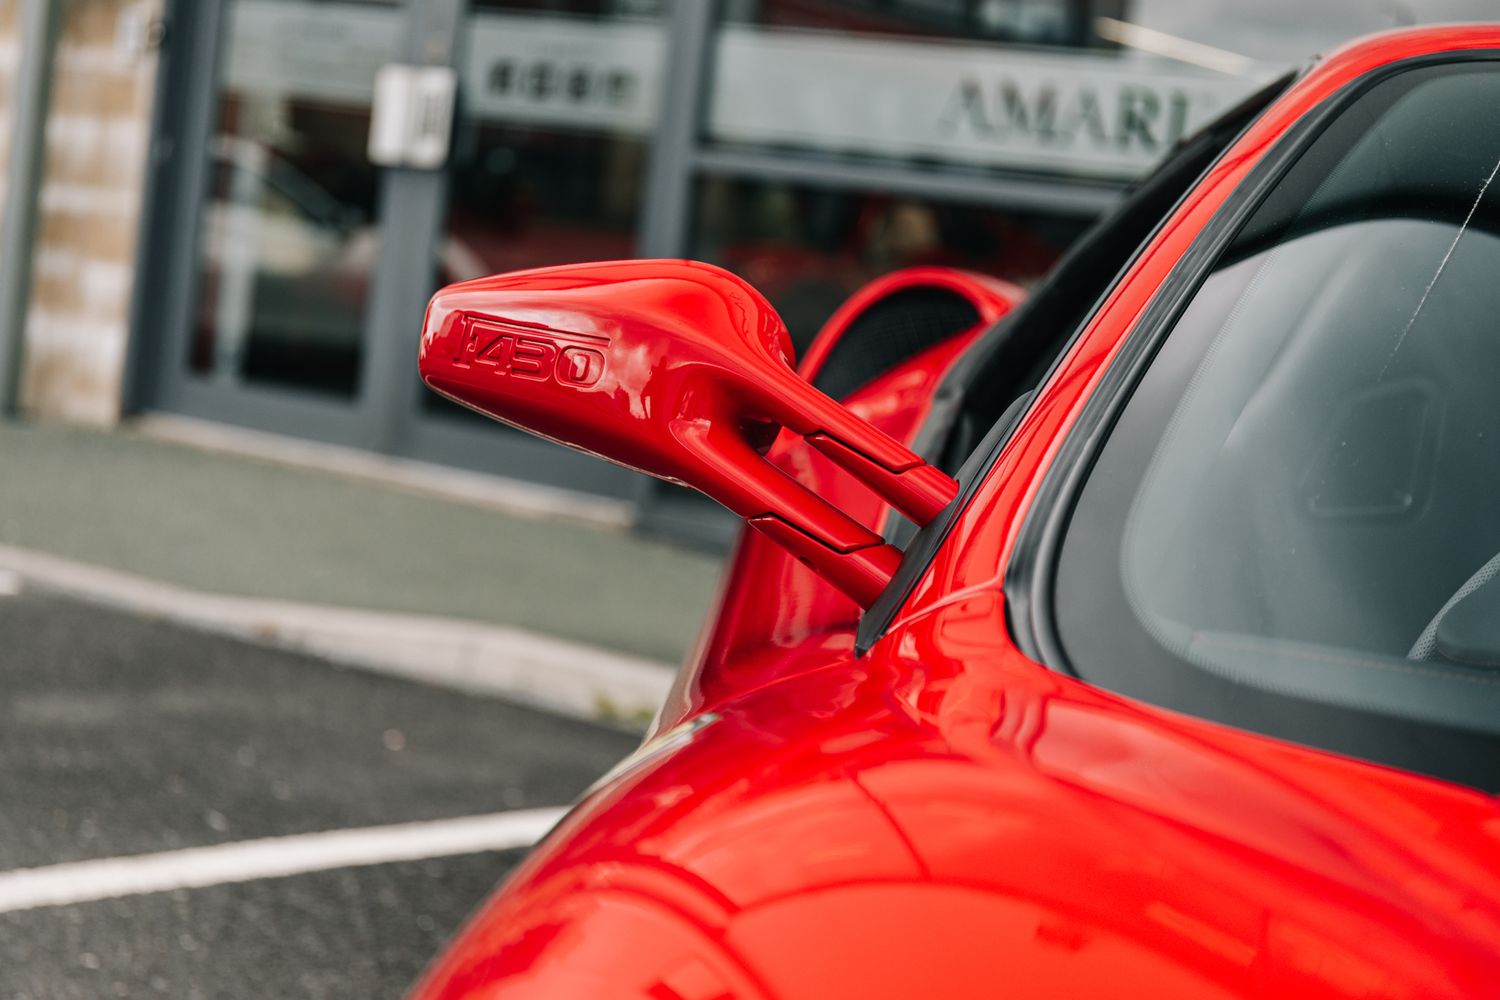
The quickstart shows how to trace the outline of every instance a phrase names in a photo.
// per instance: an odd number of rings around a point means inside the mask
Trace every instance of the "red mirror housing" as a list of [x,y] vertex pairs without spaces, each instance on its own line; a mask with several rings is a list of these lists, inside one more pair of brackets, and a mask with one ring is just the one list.
[[952,479],[815,389],[794,372],[790,336],[772,306],[746,282],[720,268],[694,261],[620,261],[534,269],[456,284],[439,291],[429,306],[420,349],[419,367],[425,383],[444,396],[519,428],[645,473],[698,489],[745,519],[865,607],[873,602],[899,565],[900,551],[769,463],[763,457],[781,427],[795,433],[920,525],[932,521],[958,492]]

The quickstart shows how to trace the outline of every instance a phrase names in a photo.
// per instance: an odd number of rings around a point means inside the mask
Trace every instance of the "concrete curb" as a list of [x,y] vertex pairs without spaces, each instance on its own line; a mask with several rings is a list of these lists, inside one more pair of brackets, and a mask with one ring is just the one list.
[[472,693],[504,697],[574,716],[642,730],[665,699],[675,671],[665,664],[510,627],[432,616],[408,615],[206,593],[26,549],[0,545],[0,583],[8,573],[21,580],[21,587],[45,590],[171,622],[314,655],[341,664]]

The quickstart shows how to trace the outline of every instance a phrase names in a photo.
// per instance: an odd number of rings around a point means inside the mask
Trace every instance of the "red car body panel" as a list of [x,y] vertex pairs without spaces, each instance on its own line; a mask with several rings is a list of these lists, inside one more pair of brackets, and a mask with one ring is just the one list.
[[[1027,660],[1007,636],[1002,572],[1042,474],[1108,364],[1184,251],[1247,173],[1293,124],[1347,83],[1384,64],[1437,52],[1500,47],[1500,28],[1448,27],[1368,38],[1326,59],[1272,105],[1199,182],[1131,265],[1045,385],[886,635],[864,657],[852,657],[846,629],[806,635],[793,650],[769,642],[741,661],[711,654],[670,715],[683,724],[660,734],[581,803],[480,912],[416,991],[421,1000],[491,997],[629,997],[688,1000],[734,997],[1399,997],[1494,996],[1500,983],[1500,803],[1473,790],[1194,719],[1104,692]],[[758,589],[772,600],[783,581],[768,571]],[[716,679],[743,670],[735,686]]]

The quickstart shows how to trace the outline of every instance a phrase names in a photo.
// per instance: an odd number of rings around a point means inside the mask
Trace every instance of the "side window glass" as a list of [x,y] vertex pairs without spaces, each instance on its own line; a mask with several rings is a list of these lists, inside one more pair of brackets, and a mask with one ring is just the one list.
[[1263,203],[1193,298],[1121,416],[1082,494],[1063,547],[1056,583],[1057,625],[1071,663],[1085,678],[1179,708],[1418,769],[1447,772],[1438,755],[1418,753],[1412,726],[1490,738],[1500,732],[1500,308],[1500,74],[1490,62],[1406,71],[1370,88],[1318,137]]

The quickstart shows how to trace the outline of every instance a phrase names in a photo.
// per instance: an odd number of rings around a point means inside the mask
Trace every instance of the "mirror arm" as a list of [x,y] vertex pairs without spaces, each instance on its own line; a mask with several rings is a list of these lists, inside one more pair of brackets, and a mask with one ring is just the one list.
[[957,482],[885,433],[865,421],[805,381],[780,378],[773,391],[766,391],[758,402],[770,418],[804,439],[813,447],[920,526],[933,522],[958,493]]
[[868,608],[892,579],[902,554],[876,534],[771,463],[745,439],[736,413],[721,412],[715,419],[684,421],[675,430],[685,448],[698,456],[702,468],[715,470],[711,495],[861,605]]
[[902,552],[889,544],[879,543],[841,553],[774,514],[746,518],[748,524],[765,535],[854,600],[863,608],[870,607],[893,578],[902,558]]
[[922,462],[914,456],[915,464],[899,469],[892,469],[878,462],[844,442],[823,432],[817,432],[806,436],[806,442],[863,483],[919,526],[925,526],[936,519],[958,493],[958,483],[935,467]]

